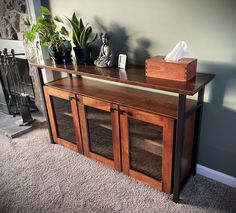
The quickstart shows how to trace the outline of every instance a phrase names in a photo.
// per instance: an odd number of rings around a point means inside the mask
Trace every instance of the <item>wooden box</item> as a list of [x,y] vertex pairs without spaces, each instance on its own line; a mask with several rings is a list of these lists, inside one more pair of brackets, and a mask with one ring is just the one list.
[[198,59],[188,58],[184,58],[177,62],[168,62],[164,60],[165,56],[157,56],[146,60],[146,75],[147,77],[151,77],[165,79],[179,81],[183,81],[183,82],[187,81],[196,76],[197,60]]

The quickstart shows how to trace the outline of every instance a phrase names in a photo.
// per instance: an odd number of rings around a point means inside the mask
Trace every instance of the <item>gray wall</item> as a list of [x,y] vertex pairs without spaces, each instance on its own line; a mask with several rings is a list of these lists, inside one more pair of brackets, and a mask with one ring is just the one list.
[[216,76],[215,80],[207,86],[200,141],[199,160],[200,164],[219,171],[236,177],[236,97],[235,93],[236,89],[236,12],[235,14],[236,4],[234,0],[228,0],[224,1],[218,0],[177,0],[148,0],[144,1],[138,0],[122,0],[118,1],[112,0],[89,1],[81,0],[60,1],[56,0],[49,0],[49,4],[52,11],[55,15],[65,15],[70,17],[74,11],[81,15],[85,21],[93,25],[98,32],[107,31],[111,34],[111,41],[117,53],[128,53],[129,63],[134,63],[143,64],[146,58],[160,54],[167,54],[170,49],[180,40],[186,41],[191,51],[188,57],[194,57],[199,59],[198,72],[214,73]]

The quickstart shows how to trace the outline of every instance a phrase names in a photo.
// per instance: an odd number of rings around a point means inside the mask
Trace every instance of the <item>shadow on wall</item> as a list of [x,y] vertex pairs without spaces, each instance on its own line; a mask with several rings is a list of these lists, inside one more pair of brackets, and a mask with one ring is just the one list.
[[[111,39],[111,43],[113,50],[114,54],[114,58],[117,64],[119,54],[127,54],[128,56],[128,64],[139,64],[144,65],[146,59],[150,57],[150,55],[148,51],[148,49],[151,45],[151,43],[148,39],[144,38],[139,38],[137,41],[138,46],[136,49],[132,50],[131,49],[128,45],[129,41],[134,35],[128,35],[127,32],[126,28],[114,22],[109,25],[111,26],[108,27],[104,25],[102,20],[98,17],[94,17],[95,23],[95,25],[99,32],[99,34],[103,32],[107,32],[109,35]],[[98,39],[95,44],[95,47],[93,53],[93,58],[95,58],[98,56],[100,47],[101,45],[101,39]]]
[[[105,26],[100,18],[96,17],[95,18],[95,24],[98,30],[100,31],[99,34],[101,33],[105,33],[106,32],[110,36],[111,44],[113,50],[114,58],[117,63],[118,59],[118,55],[121,53],[128,54],[129,49],[128,48],[128,42],[129,36],[128,36],[125,28],[121,26],[120,26],[116,23],[112,23],[110,27]],[[98,39],[97,45],[98,49],[97,50],[96,55],[98,55],[100,46],[101,46],[101,39]]]
[[236,166],[235,162],[236,150],[236,131],[235,127],[236,123],[236,97],[235,93],[236,89],[236,66],[232,66],[225,64],[212,63],[206,62],[202,62],[200,65],[201,69],[208,73],[212,73],[216,75],[214,81],[210,84],[209,93],[209,103],[205,103],[203,110],[202,122],[199,149],[199,163],[203,165],[232,176],[236,177]]
[[149,55],[148,49],[150,48],[151,44],[150,40],[143,38],[141,38],[137,40],[138,46],[134,51],[134,60],[135,64],[139,65],[143,65],[145,64],[145,60],[149,58],[150,58],[150,53]]

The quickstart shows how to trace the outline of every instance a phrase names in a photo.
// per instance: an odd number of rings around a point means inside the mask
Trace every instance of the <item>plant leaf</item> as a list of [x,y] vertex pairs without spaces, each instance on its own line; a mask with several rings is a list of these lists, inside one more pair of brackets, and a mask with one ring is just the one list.
[[24,35],[30,42],[34,42],[36,38],[36,32],[32,31],[28,31],[24,33]]
[[96,33],[94,37],[91,41],[87,43],[87,47],[89,47],[97,38],[98,34]]
[[55,15],[54,20],[61,23],[64,23],[62,19],[58,16],[56,16]]
[[74,43],[76,47],[80,47],[81,46],[79,40],[78,36],[77,35],[74,30],[73,28],[72,33],[72,37],[73,43]]
[[49,9],[43,6],[41,6],[40,11],[42,15],[46,16],[50,16],[51,14],[52,13],[48,10]]
[[72,16],[72,19],[71,19],[78,27],[79,22],[75,13],[75,11]]
[[74,12],[70,21],[70,19],[66,17],[68,19],[72,26],[72,40],[74,44],[78,47],[84,48],[89,46],[90,44],[96,40],[97,36],[97,33],[92,40],[88,43],[89,36],[91,35],[92,31],[92,27],[87,24],[85,26],[81,17],[79,20]]
[[85,29],[83,22],[81,18],[80,17],[79,28],[80,33],[82,33],[83,30],[84,32],[84,27]]
[[[77,47],[80,46],[81,46],[80,43],[79,39],[81,34],[80,29],[79,31],[79,27],[75,22],[76,22],[78,21],[76,21],[77,19],[78,18],[74,18],[75,21],[73,21],[66,17],[68,19],[72,26],[72,38],[73,42]],[[74,16],[74,14],[72,15]]]
[[84,45],[84,39],[86,31],[86,29],[84,29],[81,34],[79,40],[81,45],[81,49],[82,48],[86,47]]
[[62,25],[60,32],[62,35],[66,36],[70,35],[69,34],[65,27],[63,26]]
[[83,38],[83,46],[86,47],[87,47],[87,42],[90,35],[92,31],[91,25],[90,27],[86,28],[85,32],[85,36]]

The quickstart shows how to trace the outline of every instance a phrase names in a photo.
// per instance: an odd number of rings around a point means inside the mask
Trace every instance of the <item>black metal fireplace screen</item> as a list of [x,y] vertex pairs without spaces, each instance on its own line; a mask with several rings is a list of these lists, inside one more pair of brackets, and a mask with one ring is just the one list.
[[35,97],[34,90],[31,77],[29,74],[29,68],[28,63],[26,59],[16,58],[17,56],[23,54],[15,54],[13,49],[10,54],[6,48],[2,51],[0,51],[0,111],[10,114],[14,116],[17,114],[21,113],[22,106],[27,106],[31,111],[37,111],[37,108],[35,104]]

